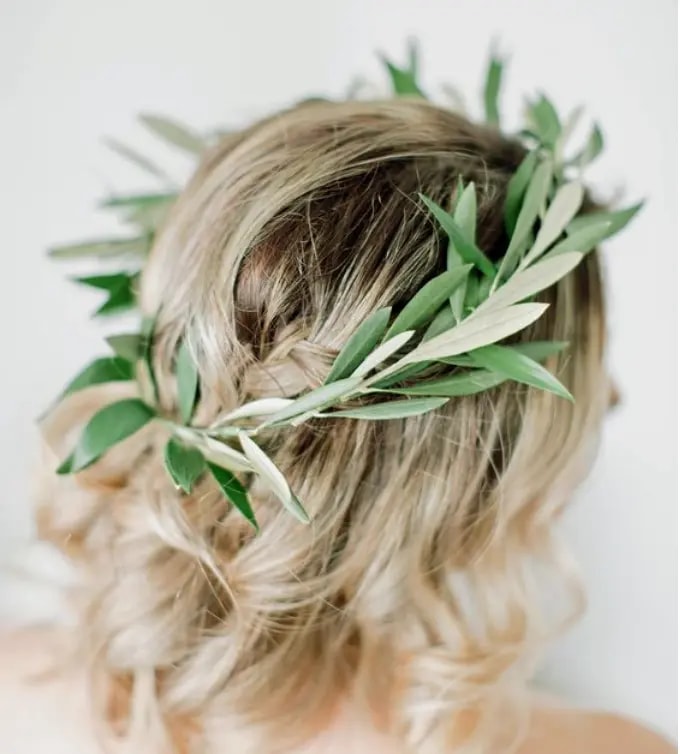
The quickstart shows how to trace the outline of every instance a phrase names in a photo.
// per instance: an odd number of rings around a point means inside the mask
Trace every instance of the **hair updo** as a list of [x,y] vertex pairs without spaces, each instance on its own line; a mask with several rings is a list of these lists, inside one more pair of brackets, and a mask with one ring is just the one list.
[[[285,751],[324,728],[342,698],[356,699],[379,727],[404,742],[405,751],[427,754],[486,744],[499,752],[496,728],[512,729],[507,712],[538,648],[556,626],[542,608],[535,572],[567,588],[570,581],[550,532],[555,515],[583,471],[605,407],[604,313],[598,253],[593,252],[571,273],[542,295],[551,307],[520,339],[568,340],[571,346],[548,364],[575,397],[575,404],[509,381],[486,393],[452,400],[431,414],[383,422],[317,419],[264,436],[265,449],[289,480],[314,521],[303,527],[255,484],[249,489],[262,530],[257,536],[207,478],[187,496],[174,489],[162,469],[163,428],[151,425],[74,478],[52,478],[40,512],[41,534],[65,546],[83,563],[87,577],[76,593],[82,621],[82,648],[102,689],[107,715],[129,732],[142,720],[181,751],[212,751],[212,721],[227,719],[240,754]],[[204,424],[249,399],[293,395],[322,383],[337,352],[362,320],[379,306],[402,307],[424,281],[445,270],[446,246],[417,196],[419,191],[448,207],[459,176],[477,186],[479,247],[497,260],[508,245],[502,221],[506,184],[525,154],[518,142],[423,101],[402,100],[381,102],[305,103],[225,138],[207,154],[169,216],[142,274],[141,303],[144,314],[159,312],[153,349],[161,404],[168,412],[177,409],[172,366],[178,342],[186,340],[199,366],[200,396],[195,423]],[[63,456],[75,432],[99,406],[136,388],[111,384],[68,397],[44,427],[51,446]]]

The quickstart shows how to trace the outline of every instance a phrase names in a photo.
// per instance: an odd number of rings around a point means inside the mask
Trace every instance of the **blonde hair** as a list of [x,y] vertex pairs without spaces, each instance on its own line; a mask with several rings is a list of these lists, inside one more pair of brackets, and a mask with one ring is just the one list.
[[[250,489],[263,531],[257,536],[207,478],[188,497],[173,489],[162,468],[163,427],[151,425],[74,479],[54,478],[39,513],[42,534],[67,547],[84,564],[87,577],[77,595],[83,618],[79,636],[95,676],[109,680],[102,694],[112,701],[112,679],[125,702],[122,716],[133,728],[142,719],[177,750],[211,751],[211,721],[229,714],[229,730],[248,734],[240,753],[286,751],[323,729],[342,697],[354,698],[411,753],[499,750],[519,728],[511,715],[536,653],[557,624],[542,605],[539,581],[567,588],[571,580],[551,535],[555,514],[583,472],[590,442],[597,437],[604,406],[604,315],[598,254],[594,253],[543,296],[552,306],[521,338],[569,340],[569,349],[548,363],[575,397],[575,403],[510,382],[481,395],[454,399],[433,414],[384,422],[318,419],[266,436],[266,447],[314,519],[303,527],[260,488]],[[200,399],[195,422],[205,423],[250,398],[293,395],[321,383],[335,355],[365,316],[379,306],[401,307],[421,284],[446,266],[444,241],[416,198],[419,190],[446,206],[460,177],[477,185],[479,212],[478,244],[494,259],[504,251],[503,202],[508,180],[523,157],[523,148],[512,140],[420,100],[302,104],[225,138],[206,155],[155,242],[140,284],[142,310],[158,314],[154,352],[162,407],[175,411],[173,360],[179,340],[187,341],[200,368]],[[93,388],[67,399],[45,424],[48,440],[63,456],[77,428],[113,394],[134,390],[121,385]]]

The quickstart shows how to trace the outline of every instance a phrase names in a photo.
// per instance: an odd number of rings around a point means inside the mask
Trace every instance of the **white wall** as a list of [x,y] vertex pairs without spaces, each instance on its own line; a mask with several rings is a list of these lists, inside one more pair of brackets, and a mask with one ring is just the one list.
[[676,8],[673,0],[437,0],[250,1],[91,0],[0,0],[0,212],[3,270],[0,280],[0,315],[3,336],[0,378],[0,470],[4,487],[0,507],[0,547],[9,549],[30,535],[29,470],[37,442],[32,422],[68,378],[101,347],[96,327],[87,321],[95,299],[65,281],[65,269],[47,261],[42,250],[49,245],[111,229],[90,208],[108,188],[145,188],[140,176],[100,146],[103,134],[115,135],[145,148],[152,144],[133,119],[139,110],[162,111],[201,127],[232,124],[311,92],[340,94],[355,74],[380,75],[373,52],[381,48],[398,58],[409,33],[421,38],[428,85],[456,81],[474,102],[490,37],[497,34],[513,56],[504,103],[506,112],[518,112],[521,93],[544,87],[565,110],[581,102],[605,125],[608,149],[590,176],[605,193],[623,187],[628,198],[649,197],[645,211],[626,234],[607,248],[611,294],[611,367],[623,394],[623,407],[610,417],[599,463],[566,519],[564,530],[583,567],[592,599],[589,614],[550,656],[543,678],[583,703],[604,706],[638,716],[674,735],[676,715],[676,414],[676,90]]

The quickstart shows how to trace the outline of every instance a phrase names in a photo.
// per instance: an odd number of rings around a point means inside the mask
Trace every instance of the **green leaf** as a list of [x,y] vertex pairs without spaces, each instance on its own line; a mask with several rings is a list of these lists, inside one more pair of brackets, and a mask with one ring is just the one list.
[[142,114],[139,118],[143,125],[170,144],[195,155],[200,155],[204,150],[206,145],[202,137],[184,125],[176,121],[160,116],[149,114]]
[[135,289],[136,277],[129,277],[125,279],[121,279],[118,285],[110,290],[107,300],[95,311],[93,316],[97,316],[108,315],[132,308],[136,305],[136,294]]
[[392,85],[393,93],[397,96],[414,96],[425,97],[417,82],[418,70],[417,49],[414,44],[409,44],[409,63],[407,68],[401,68],[395,65],[384,56],[382,56],[382,60],[387,70]]
[[411,378],[429,368],[435,362],[425,361],[408,365],[402,369],[389,375],[384,378],[370,382],[371,389],[378,391],[395,384]]
[[79,472],[94,463],[111,447],[135,433],[149,422],[155,415],[155,410],[137,398],[128,398],[109,404],[96,413],[86,425],[73,452],[59,468],[56,473],[62,474]]
[[529,110],[529,116],[538,136],[543,143],[550,147],[554,146],[561,132],[561,126],[559,118],[554,106],[544,95],[541,95],[536,102],[530,105]]
[[311,519],[298,499],[293,493],[283,474],[262,449],[244,432],[240,432],[238,436],[244,453],[252,465],[255,471],[284,506],[292,514],[302,523],[309,524]]
[[532,359],[540,362],[563,351],[569,344],[567,341],[528,341],[530,342],[517,343],[507,347]]
[[598,124],[595,124],[583,149],[577,153],[574,157],[569,160],[569,164],[577,165],[582,169],[595,160],[600,154],[604,147],[604,138]]
[[229,412],[219,417],[212,426],[219,429],[221,424],[225,422],[232,422],[237,419],[248,418],[270,415],[292,404],[294,400],[287,398],[272,397],[259,399],[246,403]]
[[412,386],[401,388],[395,388],[389,392],[412,395],[447,396],[447,398],[471,395],[493,388],[506,380],[504,376],[483,369],[479,369],[461,374],[457,374],[452,376],[433,380],[425,381]]
[[496,271],[493,264],[484,253],[473,241],[469,240],[450,214],[428,197],[419,192],[420,198],[434,216],[449,238],[462,258],[464,262],[475,265],[486,275],[491,277],[495,276]]
[[154,333],[158,312],[153,315],[146,316],[142,319],[140,336],[141,340],[141,357],[147,371],[152,388],[154,401],[158,402],[159,392],[158,385],[153,364],[153,347]]
[[444,302],[448,300],[460,285],[466,280],[472,265],[464,265],[443,273],[430,280],[424,285],[420,289],[401,311],[388,330],[386,335],[388,339],[408,330],[415,330],[430,321]]
[[632,206],[619,210],[613,211],[593,212],[576,217],[567,227],[567,231],[570,235],[604,221],[611,223],[607,235],[600,239],[609,238],[625,228],[644,206],[644,202],[640,202]]
[[578,182],[574,181],[560,186],[544,217],[535,241],[533,245],[520,264],[520,268],[526,267],[543,253],[564,231],[570,221],[575,217],[583,202],[584,192],[583,186]]
[[528,185],[535,170],[538,159],[538,155],[536,151],[530,151],[526,155],[508,183],[504,207],[504,221],[506,232],[509,239],[512,235],[522,206],[522,201]]
[[367,374],[386,360],[400,349],[410,340],[414,333],[413,329],[400,333],[390,338],[384,342],[368,356],[364,360],[355,370],[352,375],[353,378],[360,378]]
[[502,279],[513,271],[519,259],[523,243],[531,232],[534,224],[546,202],[552,181],[552,164],[547,160],[543,160],[536,168],[529,182],[508,248],[501,262],[498,274],[498,279]]
[[385,307],[373,312],[357,329],[349,339],[336,358],[324,383],[329,384],[350,375],[370,353],[383,336],[387,328],[391,312],[391,307]]
[[457,321],[450,305],[442,308],[432,320],[422,338],[423,342],[432,338],[441,333],[453,328],[456,325]]
[[112,209],[120,212],[126,221],[137,224],[148,230],[155,230],[161,225],[177,198],[176,193],[164,193],[160,194],[153,194],[112,197],[101,203],[101,208]]
[[353,409],[340,410],[329,414],[323,414],[329,418],[348,418],[378,420],[386,420],[403,418],[423,414],[434,410],[447,402],[447,398],[430,397],[419,399],[399,400],[363,406]]
[[150,160],[137,151],[114,139],[109,138],[105,138],[104,141],[108,147],[124,158],[144,171],[166,183],[172,183],[167,173]]
[[252,508],[249,501],[248,494],[245,488],[232,472],[208,461],[207,465],[210,472],[220,487],[223,493],[249,522],[259,533],[259,526]]
[[555,144],[553,151],[557,162],[563,162],[563,155],[565,147],[571,137],[583,114],[583,106],[578,106],[570,112],[562,126],[560,134]]
[[164,456],[165,467],[176,485],[186,493],[190,493],[195,482],[206,468],[206,460],[197,448],[186,445],[175,438],[170,438],[166,446]]
[[74,259],[84,257],[100,257],[109,258],[134,255],[144,256],[148,253],[151,239],[147,236],[134,238],[97,240],[82,242],[75,244],[54,247],[47,252],[54,259]]
[[118,356],[104,357],[97,359],[87,366],[70,382],[61,394],[62,399],[70,394],[90,386],[104,383],[122,381],[129,381],[134,379],[134,364],[127,360]]
[[503,66],[503,61],[493,56],[490,59],[486,76],[484,90],[484,100],[485,118],[486,122],[494,126],[499,126],[500,120],[498,106],[498,98],[502,80]]
[[127,333],[108,336],[104,339],[116,355],[133,363],[140,359],[142,354],[142,339],[140,334],[136,333]]
[[73,278],[73,281],[79,284],[98,289],[108,291],[110,294],[122,286],[130,286],[132,278],[136,276],[136,273],[117,273],[110,274],[80,277]]
[[178,393],[178,403],[181,420],[185,425],[190,422],[197,396],[198,384],[198,369],[192,355],[187,346],[186,342],[182,342],[178,351],[175,368],[176,368],[176,374]]
[[471,351],[469,356],[477,366],[502,375],[509,379],[541,389],[548,391],[573,402],[573,397],[558,379],[537,362],[516,350],[496,345],[490,345],[485,347]]
[[271,415],[263,426],[284,423],[295,417],[334,402],[353,391],[361,382],[360,377],[350,377],[320,387],[302,395],[283,409]]
[[608,237],[612,223],[606,220],[601,222],[596,222],[592,225],[584,227],[569,235],[549,250],[543,257],[544,260],[557,255],[573,251],[578,251],[585,254],[594,249],[604,238]]
[[565,276],[579,264],[584,256],[578,252],[568,252],[552,258],[541,260],[525,270],[517,272],[503,285],[496,290],[490,297],[480,304],[476,311],[475,315],[492,310],[502,309],[527,299],[551,286]]
[[443,333],[420,345],[395,365],[395,371],[407,364],[419,361],[434,360],[457,355],[501,340],[527,327],[542,315],[547,308],[547,304],[525,303],[480,313],[476,312],[452,330]]
[[470,182],[458,197],[453,215],[454,220],[468,239],[474,242],[476,238],[476,231],[477,209],[476,191],[474,182]]

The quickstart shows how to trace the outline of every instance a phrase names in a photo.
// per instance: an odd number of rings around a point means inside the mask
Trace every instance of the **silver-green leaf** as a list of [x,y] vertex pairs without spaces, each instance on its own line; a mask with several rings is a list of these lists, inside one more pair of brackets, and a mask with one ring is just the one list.
[[447,402],[447,398],[435,397],[429,397],[420,399],[399,400],[363,406],[351,409],[335,411],[324,416],[331,418],[348,418],[378,420],[386,420],[404,418],[430,412]]
[[349,339],[336,358],[328,375],[325,382],[327,384],[349,376],[369,354],[384,335],[387,328],[391,312],[391,307],[385,307],[372,312]]
[[206,460],[197,448],[185,444],[173,437],[169,439],[165,447],[164,458],[165,467],[178,488],[189,494],[195,482],[206,468]]
[[186,341],[183,341],[178,351],[176,362],[176,373],[178,396],[178,403],[181,420],[185,425],[190,422],[196,400],[198,388],[198,370],[194,359],[187,345]]

